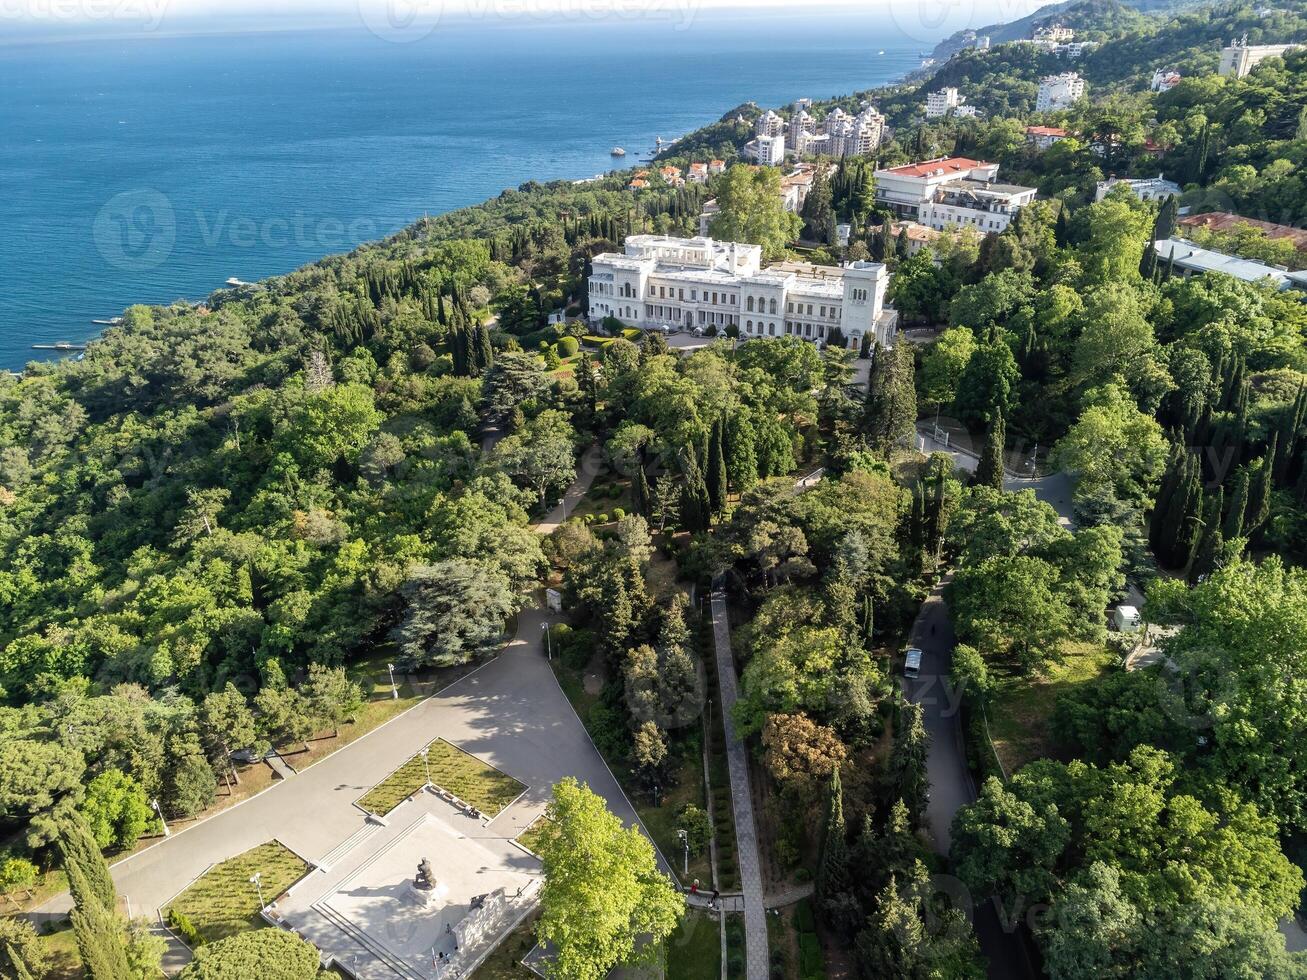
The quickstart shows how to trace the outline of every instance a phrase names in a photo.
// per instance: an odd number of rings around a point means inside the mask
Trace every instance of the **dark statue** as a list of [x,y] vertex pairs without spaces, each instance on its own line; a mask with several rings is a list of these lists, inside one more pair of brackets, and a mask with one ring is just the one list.
[[428,858],[423,858],[419,864],[414,882],[414,887],[425,890],[429,890],[435,887],[435,881],[432,867]]

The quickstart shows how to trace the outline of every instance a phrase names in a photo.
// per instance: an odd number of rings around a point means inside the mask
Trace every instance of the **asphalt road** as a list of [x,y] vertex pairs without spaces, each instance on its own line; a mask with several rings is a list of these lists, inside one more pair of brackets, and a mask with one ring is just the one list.
[[[976,787],[965,758],[958,698],[949,682],[955,639],[947,607],[941,595],[947,578],[926,599],[912,630],[912,643],[923,651],[920,677],[915,681],[904,681],[907,698],[922,705],[925,725],[931,739],[927,765],[930,788],[927,821],[936,853],[949,856],[952,821],[959,808],[976,800]],[[973,924],[984,956],[989,960],[988,975],[992,980],[1035,980],[1037,975],[1027,956],[1021,935],[1003,928],[996,905],[987,899],[974,908]],[[945,884],[946,893],[953,894],[953,885]]]

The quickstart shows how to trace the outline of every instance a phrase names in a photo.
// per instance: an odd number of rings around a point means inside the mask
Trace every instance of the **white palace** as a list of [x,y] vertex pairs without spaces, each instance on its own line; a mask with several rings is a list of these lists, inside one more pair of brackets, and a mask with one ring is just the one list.
[[649,235],[627,237],[624,253],[605,253],[594,257],[589,282],[589,316],[596,323],[609,316],[644,329],[724,330],[734,325],[742,338],[798,336],[823,346],[838,328],[846,346],[857,350],[866,335],[889,347],[897,331],[897,311],[884,306],[889,273],[882,263],[858,261],[835,267],[785,262],[762,269],[762,249],[755,245],[721,242],[705,237],[688,239]]

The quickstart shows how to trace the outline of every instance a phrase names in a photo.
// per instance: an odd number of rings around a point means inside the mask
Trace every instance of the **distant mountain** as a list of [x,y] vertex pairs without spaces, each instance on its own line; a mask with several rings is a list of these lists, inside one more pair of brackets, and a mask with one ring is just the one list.
[[1095,33],[1112,33],[1130,29],[1144,21],[1144,14],[1171,10],[1193,5],[1202,0],[1129,0],[1066,0],[1042,7],[1027,17],[1004,24],[995,24],[969,31],[960,31],[939,43],[931,53],[937,62],[943,62],[957,52],[969,46],[970,35],[989,36],[992,45],[1031,37],[1035,28],[1055,23],[1069,27],[1084,35],[1078,39],[1092,39]]

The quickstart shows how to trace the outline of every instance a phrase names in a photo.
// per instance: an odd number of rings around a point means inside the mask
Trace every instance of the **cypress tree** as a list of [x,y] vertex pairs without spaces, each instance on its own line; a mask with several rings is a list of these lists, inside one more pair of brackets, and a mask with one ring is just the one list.
[[1155,499],[1149,527],[1149,542],[1154,552],[1160,552],[1163,532],[1174,497],[1179,488],[1182,479],[1185,456],[1184,444],[1178,439],[1173,439],[1167,467]]
[[651,510],[650,504],[651,500],[650,490],[644,465],[642,460],[638,460],[635,475],[632,482],[633,500],[635,512],[648,517]]
[[1248,506],[1250,489],[1249,474],[1246,468],[1240,468],[1235,477],[1233,492],[1223,528],[1223,537],[1229,541],[1242,536],[1244,528],[1244,521]]
[[1223,492],[1218,488],[1216,493],[1208,498],[1204,511],[1203,526],[1198,536],[1193,559],[1190,564],[1189,581],[1194,584],[1210,575],[1215,569],[1224,548],[1224,539],[1221,527],[1221,516],[1223,508]]
[[1154,240],[1163,240],[1171,238],[1174,234],[1178,217],[1178,203],[1175,194],[1167,197],[1159,210],[1155,223],[1153,236]]
[[84,819],[74,811],[63,817],[58,824],[57,846],[66,869],[75,868],[81,875],[81,879],[99,904],[108,909],[114,908],[116,904],[116,892],[108,866]]
[[1002,491],[1004,474],[1003,461],[1005,446],[1005,421],[1001,411],[995,411],[989,427],[976,472],[976,484],[984,486],[990,486]]
[[1054,232],[1056,245],[1060,248],[1065,248],[1069,243],[1069,231],[1068,208],[1064,203],[1058,212]]
[[838,766],[832,773],[828,788],[827,809],[816,885],[817,893],[824,901],[849,890],[847,833],[842,802],[842,787]]
[[891,795],[903,799],[914,824],[920,825],[924,817],[929,785],[926,770],[926,762],[929,750],[929,736],[925,728],[923,710],[921,704],[901,700],[899,704],[898,723],[895,729],[889,764]]
[[710,506],[713,513],[721,513],[726,503],[727,479],[723,442],[723,421],[719,418],[714,423],[711,430],[708,449],[708,460],[706,476],[706,487]]
[[697,460],[697,453],[692,447],[684,455],[684,473],[685,479],[682,506],[682,523],[686,529],[692,532],[704,531],[709,527],[711,519],[711,505],[703,476]]
[[70,914],[78,949],[88,980],[131,980],[132,975],[127,957],[125,928],[115,912],[101,904],[77,864],[67,866],[70,889],[73,896],[74,906]]
[[493,350],[488,326],[480,323],[476,328],[474,336],[476,374],[492,368],[494,359]]
[[861,623],[862,636],[864,648],[870,650],[874,643],[874,604],[872,595],[868,593],[863,596]]
[[1156,250],[1150,242],[1144,249],[1140,265],[1140,274],[1143,279],[1151,281],[1156,278],[1158,264]]
[[1184,567],[1190,559],[1201,500],[1200,464],[1194,454],[1185,452],[1182,473],[1176,489],[1171,496],[1162,520],[1157,550],[1159,558],[1170,567]]
[[[1251,488],[1249,508],[1245,516],[1245,531],[1249,536],[1260,528],[1269,516],[1273,481],[1269,462],[1270,454],[1258,461],[1257,468],[1256,482]],[[1276,433],[1272,438],[1271,453],[1275,452]]]

